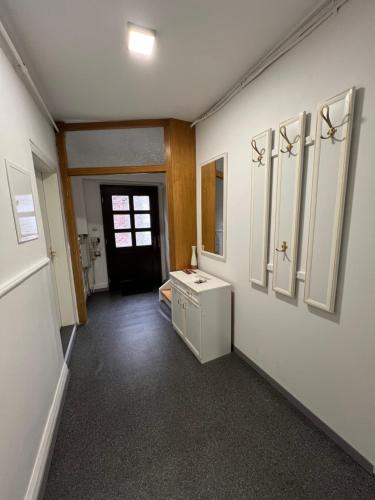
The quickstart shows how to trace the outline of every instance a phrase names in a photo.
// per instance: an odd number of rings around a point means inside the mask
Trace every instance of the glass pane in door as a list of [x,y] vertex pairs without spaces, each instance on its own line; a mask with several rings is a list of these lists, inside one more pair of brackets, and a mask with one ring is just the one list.
[[139,232],[136,232],[136,246],[149,246],[152,244],[151,231],[143,231]]
[[134,216],[135,224],[135,228],[150,228],[151,226],[151,221],[150,214],[135,214]]
[[114,214],[113,217],[114,225],[114,229],[130,229],[131,227],[130,215],[128,214]]
[[133,196],[134,211],[135,210],[142,210],[140,211],[146,210],[150,210],[150,200],[149,196]]
[[112,210],[115,211],[128,211],[129,209],[129,196],[121,195],[112,195]]
[[115,240],[116,248],[131,247],[132,245],[132,237],[130,232],[116,232],[115,235]]

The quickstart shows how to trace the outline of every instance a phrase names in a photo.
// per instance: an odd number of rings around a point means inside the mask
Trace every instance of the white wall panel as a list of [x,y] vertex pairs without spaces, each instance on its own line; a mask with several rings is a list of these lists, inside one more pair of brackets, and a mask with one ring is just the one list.
[[[340,257],[341,237],[345,205],[345,200],[354,106],[354,89],[350,89],[319,105],[317,115],[316,142],[314,158],[312,191],[311,195],[309,236],[306,274],[305,301],[311,305],[330,312],[334,312],[335,304],[337,277]],[[329,127],[323,118],[322,112],[325,116],[329,108],[329,118],[333,126],[337,129],[332,138],[326,138]]]
[[271,128],[253,137],[252,141],[251,176],[250,190],[251,188],[250,200],[251,204],[250,213],[250,281],[260,286],[265,287],[267,283],[267,263],[269,224],[270,194],[272,133]]
[[273,263],[273,289],[277,292],[291,297],[295,295],[296,270],[299,234],[299,228],[301,193],[305,140],[305,112],[302,113],[281,123],[279,129],[279,140],[277,172],[276,212]]

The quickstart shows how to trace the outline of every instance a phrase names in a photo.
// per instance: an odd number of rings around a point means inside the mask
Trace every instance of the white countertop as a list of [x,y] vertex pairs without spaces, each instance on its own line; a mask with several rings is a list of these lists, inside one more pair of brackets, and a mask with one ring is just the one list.
[[[194,274],[187,274],[183,271],[175,271],[170,273],[170,275],[192,289],[193,290],[198,293],[218,288],[231,287],[230,283],[224,281],[203,271],[196,269]],[[207,281],[203,283],[195,283],[200,277],[206,279]]]

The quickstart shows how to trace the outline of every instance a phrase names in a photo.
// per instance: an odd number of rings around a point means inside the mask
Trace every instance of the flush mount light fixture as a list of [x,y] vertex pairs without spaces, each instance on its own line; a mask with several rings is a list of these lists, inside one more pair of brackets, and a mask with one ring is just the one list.
[[144,28],[136,25],[132,23],[128,23],[128,47],[129,51],[135,53],[147,56],[151,55],[153,50],[155,39],[155,31],[150,29]]

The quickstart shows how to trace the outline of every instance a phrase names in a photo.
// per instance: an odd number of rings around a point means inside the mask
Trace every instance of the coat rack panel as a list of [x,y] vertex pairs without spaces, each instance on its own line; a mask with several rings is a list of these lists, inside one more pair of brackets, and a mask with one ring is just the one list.
[[251,201],[250,224],[250,270],[249,279],[253,283],[263,287],[267,286],[267,260],[269,225],[270,195],[271,151],[272,131],[269,129],[252,138],[251,144],[252,148],[251,169]]
[[318,107],[316,131],[316,143],[314,156],[311,198],[305,293],[305,302],[311,305],[329,312],[334,312],[343,220],[352,128],[355,90],[352,88],[324,102]]
[[278,152],[276,206],[273,264],[273,288],[275,292],[294,298],[295,290],[300,211],[301,187],[302,180],[305,139],[305,111],[298,115],[281,123],[279,129],[279,147]]

